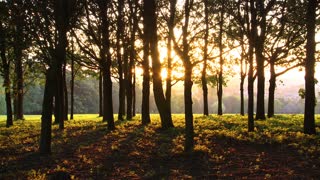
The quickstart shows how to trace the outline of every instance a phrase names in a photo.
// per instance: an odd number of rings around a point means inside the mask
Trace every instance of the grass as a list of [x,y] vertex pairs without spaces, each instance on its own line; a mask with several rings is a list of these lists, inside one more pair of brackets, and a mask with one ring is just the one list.
[[[53,126],[52,155],[48,156],[41,156],[37,153],[40,129],[40,116],[25,116],[26,120],[15,121],[13,127],[5,128],[5,117],[0,115],[0,179],[45,179],[47,175],[59,171],[67,171],[73,179],[104,179],[108,178],[115,179],[167,178],[172,179],[211,178],[226,178],[235,177],[259,179],[266,178],[315,178],[320,176],[320,135],[306,135],[302,133],[303,127],[303,115],[279,115],[265,121],[255,121],[256,128],[254,132],[247,133],[247,117],[236,115],[211,116],[194,115],[195,139],[195,151],[190,154],[183,153],[184,133],[184,115],[173,115],[175,128],[163,131],[160,127],[159,115],[151,115],[152,123],[146,126],[141,125],[139,115],[130,121],[116,121],[116,131],[108,131],[105,123],[96,115],[75,115],[75,120],[66,121],[65,130],[60,131],[56,125]],[[320,124],[318,115],[316,124]],[[319,125],[316,132],[320,130]]]

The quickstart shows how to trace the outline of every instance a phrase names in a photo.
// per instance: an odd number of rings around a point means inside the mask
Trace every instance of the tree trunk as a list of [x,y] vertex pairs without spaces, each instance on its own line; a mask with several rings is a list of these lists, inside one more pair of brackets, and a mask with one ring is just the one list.
[[203,67],[201,76],[201,80],[203,93],[203,115],[207,116],[209,115],[208,104],[208,91],[207,82],[206,71],[207,67],[208,49],[208,45],[209,27],[209,15],[208,4],[208,0],[206,0],[204,1],[205,11],[205,31],[204,40],[203,59]]
[[161,125],[163,129],[167,129],[174,126],[173,125],[171,114],[170,111],[166,105],[167,105],[163,90],[161,74],[161,65],[159,57],[158,47],[157,30],[157,25],[156,23],[157,21],[155,13],[156,11],[156,5],[155,0],[145,0],[144,3],[144,17],[144,26],[147,28],[144,28],[144,34],[149,34],[145,37],[150,37],[149,43],[150,45],[150,49],[152,60],[152,67],[153,89],[155,102],[160,115]]
[[276,76],[275,71],[274,64],[273,60],[270,60],[270,77],[269,84],[270,82],[269,86],[268,109],[268,115],[267,113],[268,118],[270,118],[274,116],[274,100],[275,96],[276,80]]
[[135,90],[136,86],[136,67],[134,66],[133,81],[133,86],[132,91],[133,89],[132,95],[133,97],[132,100],[133,98],[132,103],[132,116],[135,117],[136,115],[136,88]]
[[13,125],[13,119],[11,99],[10,81],[9,72],[9,65],[4,65],[6,66],[4,72],[4,79],[5,95],[6,106],[7,112],[7,116],[6,127],[9,127]]
[[46,73],[46,81],[45,86],[43,103],[42,107],[41,128],[40,141],[39,150],[41,154],[50,154],[51,152],[51,125],[52,121],[53,101],[53,97],[55,93],[55,87],[56,81],[54,76],[55,72],[52,68],[49,68]]
[[188,33],[188,29],[190,13],[193,3],[193,1],[186,0],[184,7],[185,13],[185,20],[184,25],[182,29],[183,41],[183,50],[182,54],[185,73],[184,82],[184,93],[185,115],[185,128],[186,132],[185,137],[185,142],[184,151],[187,152],[193,151],[194,145],[194,136],[193,119],[192,98],[192,84],[193,86],[192,77],[192,70],[193,66],[188,55],[190,46],[187,40]]
[[124,0],[119,0],[118,3],[117,12],[118,10],[117,25],[117,29],[116,38],[117,36],[116,45],[116,51],[118,63],[119,84],[119,103],[118,116],[118,120],[124,120],[123,117],[125,113],[125,85],[123,77],[123,63],[121,51],[121,44],[123,33],[124,26],[123,19],[123,12]]
[[174,21],[175,17],[176,7],[177,0],[170,0],[170,16],[168,24],[169,34],[167,44],[167,58],[168,56],[167,63],[167,71],[166,88],[165,97],[166,101],[166,105],[168,108],[170,112],[170,114],[172,113],[171,110],[171,104],[172,86],[172,54],[171,56],[172,50],[172,40],[174,28]]
[[73,41],[72,43],[72,47],[71,62],[71,74],[70,89],[71,102],[70,103],[70,119],[73,120],[74,118],[74,80],[75,76],[74,67],[74,50]]
[[257,1],[257,8],[261,17],[261,19],[259,23],[260,27],[260,35],[257,36],[256,43],[255,51],[256,55],[257,73],[257,80],[258,78],[257,87],[257,104],[256,111],[257,109],[256,115],[256,119],[264,120],[266,119],[265,114],[264,94],[265,92],[265,80],[264,65],[265,59],[263,54],[264,48],[265,39],[266,23],[266,14],[264,6],[264,0],[262,1]]
[[9,127],[13,125],[12,108],[11,101],[10,82],[10,63],[6,56],[6,43],[5,36],[6,38],[5,32],[1,23],[0,24],[0,54],[2,61],[2,65],[1,69],[4,80],[3,87],[4,85],[5,91],[5,97],[7,114],[6,127]]
[[100,69],[102,69],[100,66],[99,71],[99,117],[102,117],[103,115],[103,79],[102,70]]
[[142,97],[142,112],[141,110],[142,116],[142,124],[145,125],[150,123],[151,122],[150,117],[149,103],[150,93],[150,81],[149,62],[149,38],[146,37],[146,34],[144,34],[143,45],[143,54],[144,52],[142,65],[143,71],[143,78]]
[[22,37],[20,37],[22,33],[22,27],[18,27],[17,25],[17,35],[16,35],[14,51],[15,57],[15,73],[16,77],[15,92],[15,109],[14,113],[15,115],[15,119],[24,119],[23,114],[23,94],[24,96],[23,89],[23,74],[22,59],[22,55],[23,47],[21,47],[22,39]]
[[[254,69],[253,58],[255,42],[256,32],[256,23],[257,25],[256,18],[256,11],[254,6],[255,2],[254,0],[250,0],[250,4],[251,24],[251,30],[249,36],[249,52],[248,50],[249,55],[249,59],[248,82],[248,131],[250,132],[254,131],[254,80],[253,73]],[[248,11],[248,2],[246,5]],[[248,29],[250,29],[249,26]]]
[[219,65],[220,67],[218,77],[218,86],[217,90],[218,102],[218,115],[222,115],[223,113],[222,104],[223,86],[223,72],[224,60],[222,54],[223,56],[223,43],[222,45],[223,37],[223,33],[224,15],[224,4],[222,3],[220,18],[219,27]]
[[111,67],[112,63],[110,50],[109,23],[107,15],[108,13],[108,9],[109,1],[105,1],[101,0],[102,1],[98,1],[98,4],[100,12],[102,31],[102,48],[100,52],[101,62],[103,74],[103,122],[107,122],[108,124],[108,130],[114,130],[115,128],[113,112],[112,86],[111,73]]
[[307,42],[306,49],[305,72],[305,101],[304,124],[304,133],[307,134],[316,134],[315,123],[315,80],[314,76],[315,70],[315,50],[316,45],[315,40],[316,18],[316,8],[318,5],[318,1],[316,0],[309,0],[308,5],[306,17],[307,21]]
[[186,129],[185,146],[184,148],[185,152],[189,152],[193,150],[194,144],[194,137],[193,118],[193,114],[192,103],[193,105],[192,98],[192,87],[193,83],[191,78],[192,76],[192,65],[189,63],[185,63],[185,70],[184,89],[184,93],[185,113],[185,125]]
[[67,88],[66,73],[66,63],[64,63],[63,68],[63,87],[64,101],[64,105],[63,118],[64,120],[68,120],[68,93]]

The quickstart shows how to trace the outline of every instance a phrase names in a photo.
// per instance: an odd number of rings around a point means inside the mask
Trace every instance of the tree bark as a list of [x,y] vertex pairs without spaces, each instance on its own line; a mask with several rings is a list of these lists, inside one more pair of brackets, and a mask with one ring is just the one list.
[[222,54],[223,56],[223,43],[222,45],[223,37],[223,33],[224,15],[224,5],[222,2],[221,8],[219,26],[219,65],[220,67],[218,77],[218,86],[217,90],[218,102],[218,115],[222,115],[223,113],[222,105],[223,87],[223,72],[224,60]]
[[41,154],[50,154],[51,152],[51,134],[52,128],[51,130],[52,117],[53,103],[53,99],[55,91],[56,84],[56,80],[54,76],[55,72],[53,68],[49,68],[46,72],[46,79],[45,86],[43,103],[42,107],[41,128],[40,141],[39,150]]
[[206,0],[204,1],[205,11],[205,29],[203,53],[203,67],[201,75],[201,79],[203,94],[203,115],[207,116],[209,115],[208,104],[208,91],[207,82],[206,71],[207,67],[208,51],[208,45],[209,27],[209,15],[208,4],[208,0]]
[[73,44],[74,42],[72,41],[71,63],[71,73],[70,90],[71,101],[70,104],[70,120],[73,120],[74,118],[74,80],[75,76],[74,67],[74,44]]
[[143,78],[142,97],[142,124],[145,125],[150,123],[151,122],[150,117],[149,103],[150,93],[150,81],[149,62],[149,38],[147,37],[148,33],[144,33],[143,42],[143,60],[142,64],[143,72]]
[[184,83],[184,93],[185,115],[185,129],[186,127],[185,142],[184,151],[187,152],[193,151],[194,145],[194,132],[193,123],[192,94],[192,84],[193,86],[192,77],[192,70],[193,66],[190,60],[190,58],[188,54],[189,52],[189,48],[190,48],[187,40],[190,12],[191,9],[193,4],[193,1],[186,0],[184,7],[185,13],[185,18],[184,25],[182,29],[183,39],[183,56],[182,54],[185,72]]
[[268,105],[268,111],[267,115],[269,119],[270,118],[274,116],[274,100],[275,96],[276,80],[275,65],[273,61],[273,60],[270,59],[270,73],[269,88]]
[[121,45],[123,33],[124,24],[123,21],[123,12],[124,0],[119,0],[118,3],[117,12],[118,10],[117,25],[117,29],[116,38],[117,36],[116,45],[116,49],[118,64],[119,84],[119,103],[118,116],[118,120],[123,120],[123,117],[125,113],[125,85],[123,75],[123,63],[121,51]]
[[167,71],[166,88],[165,97],[166,101],[166,105],[168,108],[171,115],[171,103],[172,85],[172,54],[171,56],[172,50],[172,41],[174,26],[174,21],[175,17],[176,7],[177,0],[170,0],[170,16],[169,20],[168,25],[169,34],[167,42],[167,58],[168,56],[167,63]]
[[64,120],[68,120],[68,93],[67,88],[66,73],[66,61],[63,66],[63,89],[64,101],[64,105],[63,118]]
[[7,114],[6,127],[9,127],[13,125],[12,109],[11,100],[10,79],[10,61],[7,59],[6,54],[6,37],[5,33],[6,33],[3,27],[1,21],[0,24],[0,54],[2,61],[2,69],[1,69],[4,80],[3,87],[4,85],[5,91],[5,97]]
[[102,117],[103,115],[103,80],[102,69],[100,66],[99,71],[99,117]]
[[156,23],[157,21],[155,13],[156,11],[156,4],[155,0],[145,0],[144,3],[144,17],[144,26],[147,27],[143,29],[145,34],[150,33],[147,37],[150,37],[149,43],[150,45],[150,49],[152,61],[152,69],[153,89],[154,97],[156,105],[160,115],[161,125],[163,129],[167,129],[174,126],[173,125],[171,114],[170,111],[167,106],[166,100],[164,94],[162,83],[161,72],[161,65],[159,57],[158,47],[157,30],[157,25]]
[[[256,30],[257,21],[256,23],[256,11],[254,6],[255,2],[254,0],[250,0],[250,5],[251,23],[251,29],[249,25],[248,24],[248,28],[250,33],[248,39],[249,37],[249,52],[248,50],[249,55],[249,59],[248,64],[249,62],[248,79],[248,131],[250,132],[254,131],[254,84],[253,69],[254,71],[253,58],[255,44]],[[248,6],[248,2],[247,2],[246,6],[247,11],[249,10]],[[249,19],[248,16],[247,19]]]
[[256,41],[255,46],[256,44],[255,51],[256,56],[257,72],[257,104],[256,111],[257,109],[256,115],[256,119],[264,120],[266,119],[265,114],[264,94],[265,92],[265,80],[264,65],[265,59],[263,54],[264,48],[265,39],[266,23],[266,14],[264,4],[264,0],[262,1],[257,1],[257,9],[261,17],[260,16],[261,19],[259,23],[260,25],[260,35],[257,35]]
[[307,134],[316,134],[315,123],[315,80],[314,76],[315,70],[315,50],[316,45],[315,40],[316,18],[316,8],[318,5],[318,1],[316,0],[309,0],[308,2],[306,18],[307,22],[306,21],[307,27],[307,42],[306,49],[305,72],[305,101],[304,124],[304,133]]

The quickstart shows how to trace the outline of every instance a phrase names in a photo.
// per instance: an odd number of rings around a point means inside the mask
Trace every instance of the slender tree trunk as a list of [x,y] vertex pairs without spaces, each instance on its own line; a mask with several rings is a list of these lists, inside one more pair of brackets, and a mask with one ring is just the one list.
[[276,77],[274,65],[274,61],[272,60],[270,60],[270,77],[269,84],[270,82],[269,87],[268,107],[268,111],[267,115],[269,119],[270,118],[274,116],[274,101],[275,95],[276,81]]
[[208,4],[208,0],[206,0],[204,1],[205,11],[205,31],[204,40],[203,59],[203,67],[201,77],[202,86],[203,94],[203,113],[206,117],[207,116],[209,115],[208,104],[208,91],[207,82],[206,71],[207,67],[208,49],[208,45],[209,27],[209,15]]
[[150,117],[149,103],[150,93],[150,81],[149,62],[149,38],[146,37],[146,34],[144,34],[143,45],[143,54],[144,52],[142,65],[143,71],[143,78],[142,97],[142,124],[144,124],[145,125],[150,123],[151,122]]
[[41,126],[41,130],[40,141],[39,150],[41,154],[50,154],[51,152],[51,134],[52,128],[51,130],[52,117],[53,103],[53,99],[55,92],[56,81],[54,76],[55,72],[52,68],[49,68],[46,73],[46,81],[45,86],[43,103],[42,108]]
[[185,70],[184,85],[184,93],[185,115],[185,125],[186,131],[185,142],[184,151],[187,152],[193,151],[194,145],[194,132],[193,123],[192,94],[192,84],[193,86],[192,77],[192,70],[193,66],[190,59],[189,54],[188,56],[190,46],[187,40],[190,12],[191,9],[193,4],[193,1],[186,0],[184,7],[185,13],[185,20],[184,25],[182,29],[183,39],[183,62]]
[[144,34],[150,33],[149,38],[150,36],[150,41],[149,41],[152,60],[152,69],[153,89],[154,97],[157,108],[159,112],[161,121],[161,125],[163,129],[167,129],[174,126],[173,125],[171,114],[170,111],[166,105],[167,105],[163,90],[161,74],[161,65],[159,57],[158,47],[157,30],[157,25],[156,23],[157,21],[155,13],[156,11],[156,4],[155,0],[145,0],[144,3],[144,17],[144,26],[147,28],[144,28]]
[[257,109],[256,115],[256,119],[264,120],[266,119],[265,114],[265,103],[264,99],[265,87],[265,80],[264,65],[265,59],[263,54],[264,48],[265,39],[266,23],[266,14],[264,6],[264,0],[260,1],[257,1],[257,8],[261,17],[261,19],[259,23],[260,31],[260,35],[257,36],[256,41],[255,54],[256,54],[257,74],[257,81],[258,79],[257,86],[257,104],[256,111]]
[[221,11],[220,15],[219,30],[219,65],[220,67],[218,77],[218,89],[217,93],[218,99],[218,115],[222,115],[223,113],[222,105],[223,87],[223,72],[224,60],[222,54],[223,56],[223,43],[222,45],[223,37],[223,33],[224,15],[224,4],[222,3]]
[[110,2],[111,1],[107,1],[100,0],[98,3],[100,13],[102,28],[102,48],[100,52],[102,69],[103,71],[103,121],[108,123],[108,129],[110,130],[114,130],[115,128],[113,112],[112,86],[111,73],[111,67],[112,63],[110,50],[109,23],[107,15],[108,13],[108,6]]
[[74,80],[75,76],[74,67],[74,45],[72,40],[72,46],[71,61],[71,75],[70,90],[71,101],[70,104],[70,119],[73,120],[74,118]]
[[7,114],[6,127],[9,127],[13,125],[12,109],[11,100],[10,79],[10,63],[6,56],[6,43],[5,36],[6,38],[5,32],[1,23],[0,21],[0,54],[2,61],[2,65],[1,69],[4,80],[3,86],[5,89],[5,97]]
[[172,50],[172,41],[174,26],[174,21],[175,17],[176,7],[177,0],[170,0],[170,16],[168,24],[169,34],[167,44],[167,58],[168,56],[167,63],[167,71],[166,88],[165,97],[166,101],[166,105],[168,108],[170,112],[170,114],[172,113],[171,110],[171,103],[172,85],[172,54],[171,56]]
[[189,152],[193,150],[194,144],[194,137],[193,118],[193,114],[192,103],[193,105],[192,98],[192,87],[193,83],[191,78],[192,76],[192,65],[189,63],[185,63],[185,75],[184,84],[185,82],[184,89],[184,93],[185,113],[185,124],[186,130],[185,149],[183,149],[187,152]]
[[[244,108],[244,84],[246,76],[246,73],[243,66],[244,62],[243,63],[244,59],[244,55],[243,54],[245,53],[242,53],[240,65],[241,66],[240,69],[241,73],[240,71],[240,113],[243,117],[245,115]],[[247,66],[247,64],[245,64],[245,69]],[[241,50],[244,51],[244,48]]]
[[9,127],[13,125],[13,119],[11,98],[10,82],[9,71],[10,68],[8,63],[4,68],[4,79],[5,95],[6,106],[7,112],[7,116],[6,127]]
[[127,80],[127,119],[130,120],[131,120],[133,115],[132,111],[133,107],[132,108],[133,100],[133,73],[132,71],[134,67],[136,56],[135,45],[136,37],[136,33],[138,28],[137,13],[138,5],[138,1],[133,1],[135,2],[129,2],[129,6],[131,11],[131,19],[130,24],[132,29],[131,30],[130,44],[129,55],[129,67],[127,73],[128,73]]
[[63,118],[64,120],[68,120],[68,93],[67,88],[66,73],[66,63],[64,63],[63,68],[63,89],[64,101],[64,105]]
[[304,124],[304,133],[307,134],[316,134],[315,123],[315,80],[314,76],[315,70],[315,50],[316,45],[315,40],[316,18],[316,7],[318,7],[318,1],[316,0],[309,0],[308,2],[306,20],[307,18],[307,42],[306,49],[305,72],[305,101]]
[[22,38],[20,37],[22,32],[21,27],[18,27],[16,28],[21,30],[17,30],[18,35],[16,35],[15,45],[14,49],[15,59],[15,73],[16,77],[15,92],[15,115],[15,119],[24,119],[23,114],[23,83],[24,81],[23,76],[22,57],[22,51],[23,51],[21,46]]
[[136,86],[136,67],[134,66],[133,81],[133,86],[132,91],[133,89],[132,96],[133,94],[133,99],[132,103],[133,101],[132,108],[132,116],[135,117],[136,115],[136,88],[135,90]]
[[99,117],[102,117],[103,115],[103,80],[102,69],[100,66],[99,71]]
[[[251,28],[248,27],[248,29],[252,29],[250,30],[249,39],[249,61],[248,80],[248,131],[250,132],[254,131],[254,81],[253,72],[254,68],[253,61],[254,50],[256,33],[256,11],[254,6],[255,2],[254,0],[250,0],[250,4],[251,24]],[[248,6],[248,2],[246,5],[247,6],[247,10],[249,10]]]
[[116,35],[117,39],[116,42],[117,51],[116,49],[118,64],[119,84],[119,103],[118,116],[118,120],[123,120],[123,117],[125,113],[125,85],[123,77],[123,64],[121,50],[121,44],[123,33],[124,24],[123,21],[123,12],[124,0],[119,0],[118,3],[117,12],[118,10],[117,25],[117,31]]
[[15,68],[15,74],[16,80],[14,86],[14,119],[24,119],[23,114],[23,94],[24,96],[23,87],[24,80],[23,77],[23,68],[22,61],[24,45],[24,37],[23,30],[25,22],[24,21],[24,13],[21,11],[22,7],[17,7],[23,5],[23,1],[19,0],[14,2],[17,4],[12,4],[14,9],[13,10],[13,18],[15,27],[15,31],[13,47],[14,48]]

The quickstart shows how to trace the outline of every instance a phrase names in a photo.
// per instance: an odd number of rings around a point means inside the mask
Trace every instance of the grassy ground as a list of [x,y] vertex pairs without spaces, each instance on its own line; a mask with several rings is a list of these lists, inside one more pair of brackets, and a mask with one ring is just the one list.
[[[236,115],[229,115],[219,116],[213,115],[206,117],[199,115],[195,115],[194,125],[195,129],[195,151],[189,154],[183,153],[184,133],[184,115],[174,115],[173,117],[176,128],[167,130],[161,130],[158,115],[152,115],[152,123],[147,126],[141,126],[139,116],[130,121],[116,122],[117,129],[111,132],[106,130],[106,126],[97,115],[76,115],[74,120],[67,120],[64,131],[59,131],[57,126],[53,126],[52,156],[41,156],[37,153],[38,147],[40,127],[40,116],[27,116],[25,121],[15,121],[13,127],[5,128],[4,116],[0,117],[0,179],[45,179],[46,175],[58,171],[67,171],[73,179],[130,179],[151,178],[188,179],[193,178],[208,179],[237,177],[258,179],[269,178],[320,178],[320,135],[306,135],[302,134],[303,120],[303,115],[278,115],[274,118],[256,122],[256,131],[252,133],[247,133],[247,118]],[[318,126],[316,131],[320,133],[320,129]],[[316,124],[320,124],[319,119]]]

